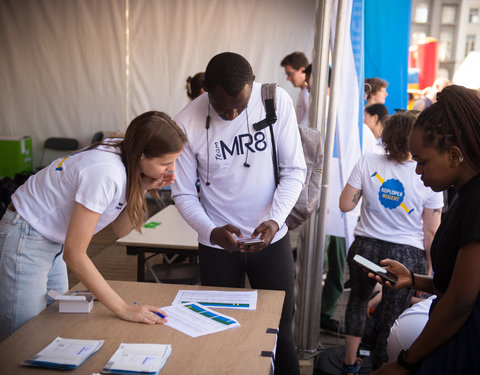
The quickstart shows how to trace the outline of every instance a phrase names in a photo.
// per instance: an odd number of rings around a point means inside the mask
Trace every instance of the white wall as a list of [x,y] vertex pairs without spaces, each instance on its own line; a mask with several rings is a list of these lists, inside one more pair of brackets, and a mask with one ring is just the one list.
[[277,82],[289,92],[295,100],[298,93],[285,78],[280,62],[285,55],[296,50],[304,51],[311,59],[315,27],[315,0],[38,0],[1,0],[0,5],[0,44],[3,52],[0,61],[0,135],[31,135],[34,142],[35,165],[39,165],[43,141],[50,136],[76,137],[85,146],[96,131],[123,131],[131,119],[145,111],[153,109],[164,111],[173,116],[188,102],[185,90],[186,77],[204,69],[212,55],[228,50],[242,54],[250,61],[258,81]]

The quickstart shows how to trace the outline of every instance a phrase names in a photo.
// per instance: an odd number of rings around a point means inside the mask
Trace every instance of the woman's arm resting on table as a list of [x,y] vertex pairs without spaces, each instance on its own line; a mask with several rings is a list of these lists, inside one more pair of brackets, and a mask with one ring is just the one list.
[[122,319],[126,320],[151,324],[161,323],[165,321],[153,312],[159,312],[166,316],[159,308],[152,306],[127,304],[109,285],[97,269],[87,254],[87,249],[92,237],[99,218],[100,214],[90,210],[76,202],[74,209],[69,225],[65,241],[64,252],[64,259],[68,267],[83,284],[109,309]]

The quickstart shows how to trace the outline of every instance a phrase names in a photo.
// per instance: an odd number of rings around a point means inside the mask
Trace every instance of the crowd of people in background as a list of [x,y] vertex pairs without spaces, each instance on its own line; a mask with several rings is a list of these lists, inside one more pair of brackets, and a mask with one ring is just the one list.
[[[149,111],[133,119],[123,139],[108,139],[54,162],[32,176],[14,194],[0,224],[0,283],[0,340],[4,339],[48,306],[47,290],[68,291],[67,266],[100,301],[122,320],[163,325],[169,317],[155,305],[127,305],[109,286],[85,252],[93,235],[111,223],[118,237],[141,227],[147,210],[145,195],[171,184],[171,196],[181,215],[198,233],[201,285],[243,288],[246,276],[252,288],[282,290],[286,293],[281,316],[275,360],[275,374],[299,375],[299,365],[292,333],[294,286],[294,262],[286,220],[302,189],[307,170],[297,125],[309,126],[310,80],[313,68],[305,54],[297,51],[286,56],[279,62],[292,86],[300,89],[295,105],[284,88],[276,87],[276,122],[272,129],[277,148],[278,182],[272,162],[270,133],[254,126],[265,118],[260,83],[256,82],[250,63],[241,55],[227,51],[214,56],[203,71],[187,78],[185,87],[190,103],[172,120],[165,112]],[[362,157],[356,163],[339,198],[339,209],[345,213],[361,205],[353,245],[346,250],[344,237],[327,236],[325,266],[328,272],[322,297],[320,328],[345,337],[345,355],[340,366],[345,374],[358,374],[363,364],[358,353],[372,307],[377,313],[371,366],[375,374],[480,374],[480,279],[478,271],[480,262],[480,95],[440,77],[410,107],[390,115],[386,105],[388,81],[375,77],[365,79]],[[410,347],[398,351],[398,358],[389,358],[387,347],[388,336],[398,317],[415,301],[416,290],[424,291],[432,305],[425,327],[412,338]],[[351,290],[345,315],[345,327],[333,317],[343,287],[346,262],[349,268]],[[363,269],[353,259],[357,254],[383,266],[398,279],[395,284]],[[447,201],[442,192],[454,186],[456,197]],[[71,182],[69,189],[58,189],[59,177]],[[245,245],[241,238],[260,238],[258,243]],[[30,254],[18,264],[18,251]],[[32,241],[21,240],[26,233]],[[240,145],[233,154],[234,144]]]

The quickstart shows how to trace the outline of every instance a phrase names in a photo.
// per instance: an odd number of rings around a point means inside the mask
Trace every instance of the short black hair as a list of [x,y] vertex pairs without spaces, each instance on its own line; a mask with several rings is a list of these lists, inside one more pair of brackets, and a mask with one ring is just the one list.
[[376,104],[372,104],[365,107],[364,111],[368,113],[372,116],[376,115],[378,116],[378,120],[382,122],[383,119],[389,115],[389,112],[387,108],[384,104],[378,103],[374,103]]
[[253,71],[249,62],[241,55],[231,52],[223,52],[213,57],[208,64],[205,71],[205,76],[204,85],[207,91],[211,91],[217,86],[221,86],[229,96],[236,97],[242,91],[246,84],[252,84],[254,79]]

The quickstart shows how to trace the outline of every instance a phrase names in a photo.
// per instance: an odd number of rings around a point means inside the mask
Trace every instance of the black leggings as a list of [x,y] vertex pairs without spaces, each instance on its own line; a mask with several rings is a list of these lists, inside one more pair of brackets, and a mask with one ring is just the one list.
[[199,251],[201,278],[202,285],[211,286],[234,287],[239,288],[244,287],[245,274],[247,275],[252,289],[282,290],[286,293],[279,327],[279,331],[275,361],[275,374],[287,374],[292,375],[299,374],[299,364],[291,329],[293,314],[294,286],[294,268],[289,236],[288,232],[283,238],[257,253],[249,253],[231,252],[199,244]]
[[[347,305],[345,319],[345,331],[347,335],[363,337],[365,327],[367,306],[376,282],[375,280],[368,277],[367,273],[352,260],[355,255],[359,254],[378,264],[382,259],[389,258],[401,262],[414,273],[425,274],[427,270],[427,265],[424,251],[412,246],[392,243],[367,237],[357,236],[349,249],[347,260],[349,265],[351,285],[351,291]],[[376,369],[388,360],[386,348],[391,326],[402,312],[408,307],[415,290],[405,289],[393,290],[384,286],[382,290],[382,300],[377,308],[378,312],[376,323],[376,330],[377,334],[375,346],[372,352],[372,369]]]

